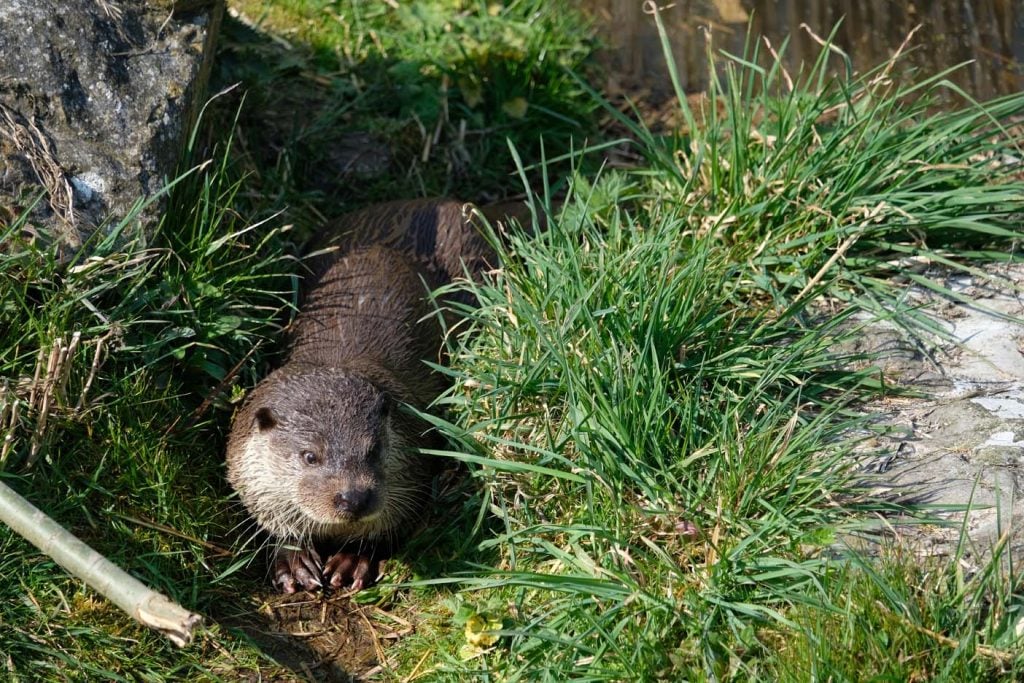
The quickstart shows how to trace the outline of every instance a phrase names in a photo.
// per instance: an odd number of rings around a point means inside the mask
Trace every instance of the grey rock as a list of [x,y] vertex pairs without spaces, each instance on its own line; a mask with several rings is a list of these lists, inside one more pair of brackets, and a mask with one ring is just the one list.
[[[117,224],[140,198],[152,197],[171,178],[202,103],[223,8],[223,0],[185,3],[164,0],[6,0],[0,3],[0,227],[29,210],[26,230],[74,249],[101,226]],[[140,215],[139,226],[151,225],[161,206],[158,201]]]

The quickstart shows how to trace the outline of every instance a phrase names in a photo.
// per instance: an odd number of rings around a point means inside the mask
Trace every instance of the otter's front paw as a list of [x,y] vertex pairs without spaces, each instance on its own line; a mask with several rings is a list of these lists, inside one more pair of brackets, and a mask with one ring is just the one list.
[[381,561],[368,556],[355,553],[340,552],[331,556],[324,566],[324,576],[331,588],[338,589],[348,585],[352,590],[357,591],[373,585],[379,577]]
[[286,549],[279,550],[274,563],[274,586],[284,593],[291,594],[300,589],[308,591],[314,591],[321,588],[322,561],[315,549],[311,549],[299,551]]

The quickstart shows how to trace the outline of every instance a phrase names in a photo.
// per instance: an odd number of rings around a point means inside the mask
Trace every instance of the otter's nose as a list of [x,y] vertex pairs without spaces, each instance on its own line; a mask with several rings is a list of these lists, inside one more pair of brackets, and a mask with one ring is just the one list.
[[333,502],[336,510],[343,514],[354,516],[359,516],[366,513],[372,508],[374,500],[374,494],[372,490],[368,489],[350,489],[337,492],[333,498]]

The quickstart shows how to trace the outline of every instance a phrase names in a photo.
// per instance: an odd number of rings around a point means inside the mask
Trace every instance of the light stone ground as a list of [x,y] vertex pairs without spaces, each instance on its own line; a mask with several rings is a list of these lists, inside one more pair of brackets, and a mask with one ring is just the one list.
[[930,349],[903,342],[890,325],[876,322],[862,341],[864,350],[881,350],[887,376],[904,385],[920,390],[926,397],[889,399],[872,406],[882,423],[892,425],[892,433],[867,445],[875,451],[865,467],[877,475],[878,487],[894,495],[921,500],[936,506],[970,506],[966,513],[948,509],[938,514],[953,525],[892,526],[903,537],[912,541],[920,552],[928,554],[955,553],[963,522],[969,540],[966,556],[974,566],[990,553],[994,543],[1005,537],[1013,557],[1024,557],[1024,417],[1024,294],[1013,289],[1024,286],[1024,266],[994,266],[992,271],[1002,284],[986,283],[983,278],[962,276],[946,279],[944,284],[971,303],[950,301],[918,289],[910,290],[910,300],[930,304],[927,314],[949,332],[950,340],[936,342]]

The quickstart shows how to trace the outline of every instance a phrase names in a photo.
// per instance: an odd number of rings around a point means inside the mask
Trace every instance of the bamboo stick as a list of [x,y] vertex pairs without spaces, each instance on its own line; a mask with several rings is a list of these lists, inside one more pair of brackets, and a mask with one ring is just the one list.
[[0,520],[26,539],[72,574],[79,578],[141,623],[160,632],[178,646],[182,647],[191,643],[194,630],[202,624],[202,617],[183,608],[128,574],[88,546],[0,481]]

